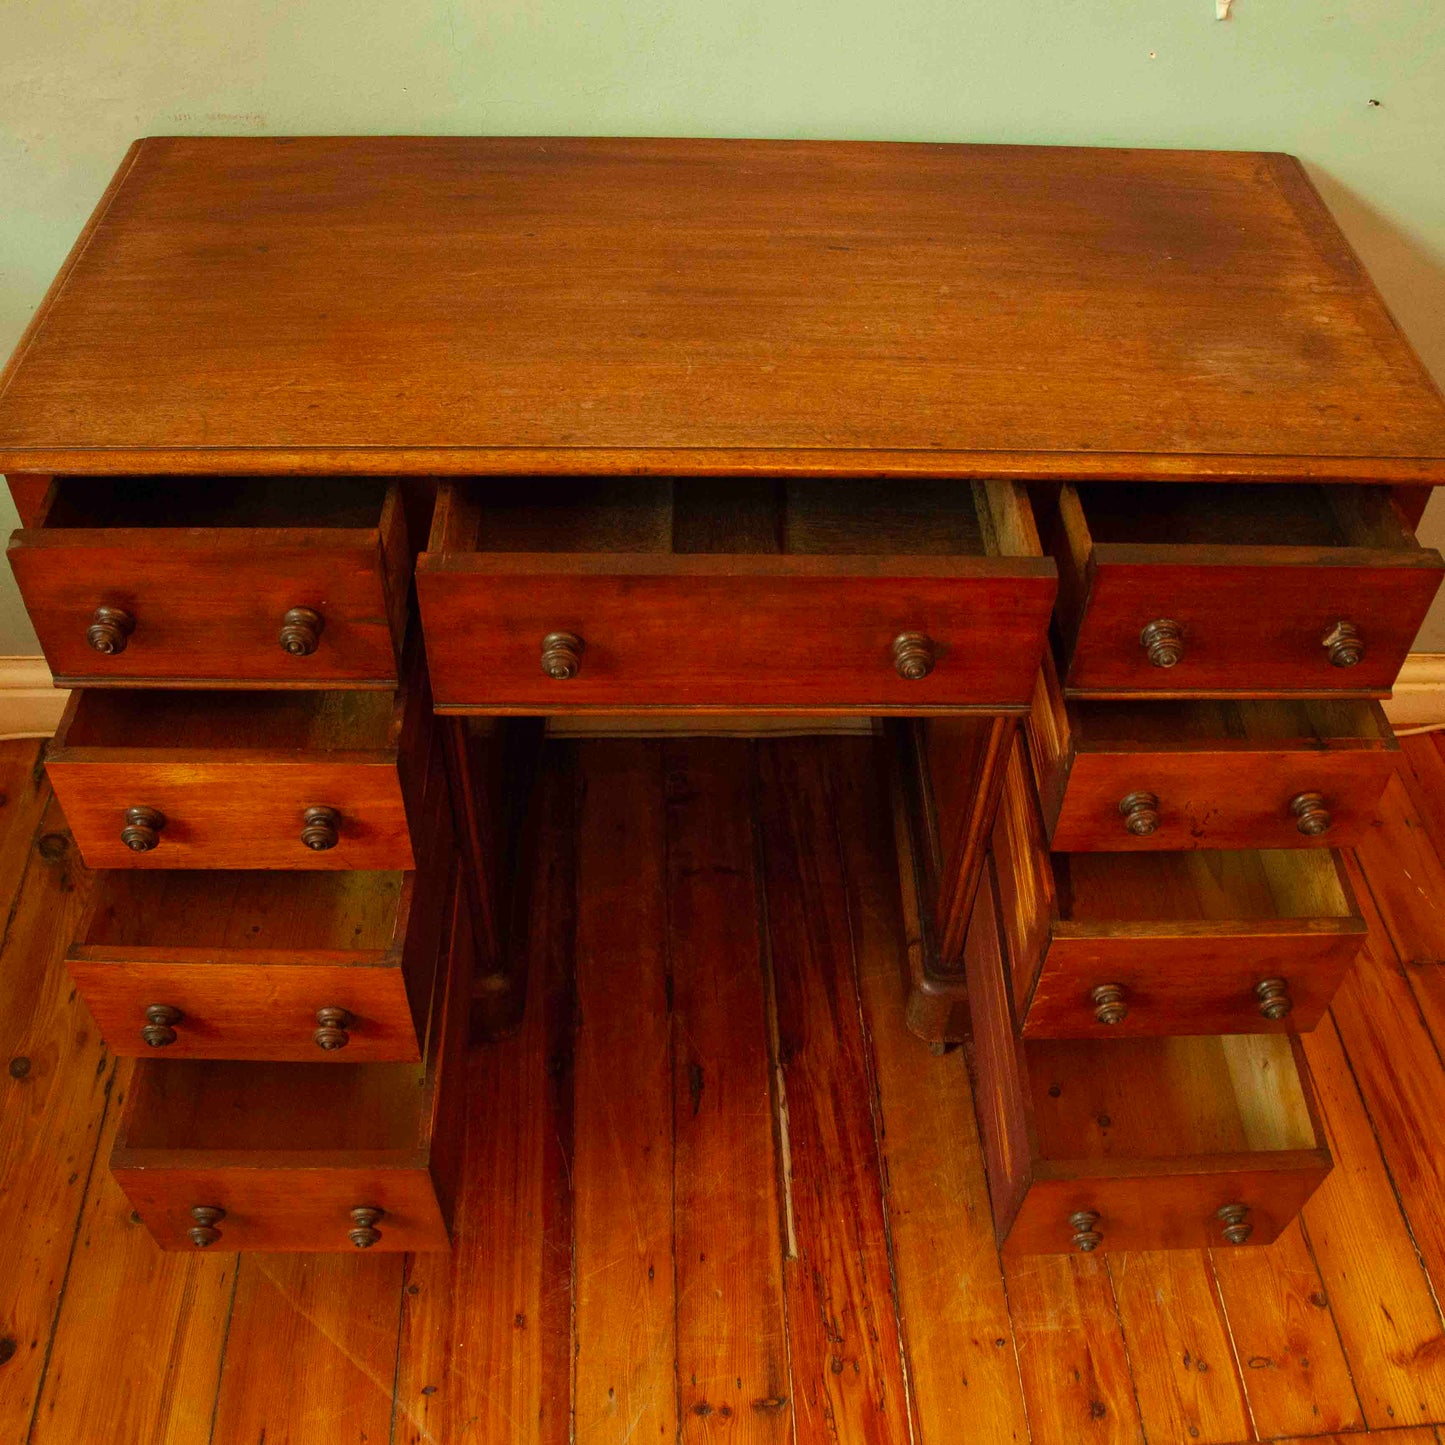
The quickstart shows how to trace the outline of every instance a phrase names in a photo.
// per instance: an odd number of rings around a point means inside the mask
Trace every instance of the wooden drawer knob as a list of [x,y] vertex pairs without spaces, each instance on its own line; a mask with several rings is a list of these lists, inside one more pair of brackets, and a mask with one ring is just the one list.
[[170,1005],[154,1004],[146,1008],[145,1017],[147,1021],[141,1032],[142,1039],[151,1049],[169,1046],[176,1041],[177,1035],[174,1026],[182,1021],[184,1016],[181,1010]]
[[379,1242],[382,1237],[380,1231],[374,1227],[384,1216],[384,1210],[373,1207],[354,1207],[349,1212],[349,1219],[353,1227],[349,1231],[348,1238],[357,1249],[367,1249]]
[[1317,836],[1329,831],[1333,818],[1325,805],[1323,796],[1316,792],[1303,792],[1292,798],[1289,804],[1290,811],[1296,818],[1298,831],[1307,836]]
[[1097,1212],[1090,1210],[1080,1210],[1071,1214],[1067,1220],[1072,1232],[1072,1245],[1080,1252],[1089,1253],[1097,1249],[1104,1239],[1096,1227],[1100,1217]]
[[216,1206],[196,1206],[189,1211],[195,1225],[188,1231],[188,1237],[196,1247],[204,1249],[219,1241],[221,1234],[215,1226],[227,1216],[225,1210]]
[[1223,1237],[1228,1244],[1236,1246],[1245,1244],[1253,1232],[1253,1226],[1247,1222],[1249,1207],[1241,1204],[1231,1204],[1221,1207],[1217,1212],[1217,1218],[1221,1221]]
[[1158,797],[1146,791],[1136,791],[1128,794],[1119,802],[1118,809],[1124,820],[1127,831],[1134,836],[1148,836],[1156,831],[1160,822]]
[[1150,622],[1141,630],[1140,641],[1152,666],[1160,668],[1172,668],[1182,659],[1184,650],[1182,626],[1171,619],[1161,618]]
[[936,650],[932,639],[923,633],[907,632],[897,636],[892,643],[892,653],[895,667],[899,676],[905,680],[912,681],[922,680],[933,671],[936,659]]
[[152,851],[158,844],[167,820],[164,814],[153,808],[142,806],[127,808],[124,818],[124,825],[120,833],[121,840],[128,849],[138,852]]
[[135,629],[135,619],[130,613],[121,608],[103,605],[96,608],[86,635],[89,646],[98,653],[109,656],[119,655],[125,650],[129,637]]
[[303,826],[300,837],[304,845],[312,851],[325,851],[335,847],[339,841],[341,818],[339,811],[330,807],[317,805],[307,808],[303,816]]
[[1271,978],[1259,982],[1254,989],[1259,1002],[1259,1013],[1269,1021],[1278,1021],[1287,1017],[1292,1011],[1293,1004],[1289,994],[1286,981],[1280,978]]
[[585,645],[581,637],[569,632],[551,632],[543,638],[540,657],[542,670],[550,678],[557,681],[565,681],[574,678],[579,672]]
[[307,607],[294,607],[287,611],[283,618],[278,638],[279,645],[288,654],[300,657],[309,656],[317,650],[324,625],[324,619],[318,611]]
[[345,1048],[349,1042],[349,1031],[356,1021],[347,1009],[336,1007],[324,1007],[317,1010],[316,1017],[318,1025],[313,1036],[316,1045],[327,1052]]
[[1094,987],[1089,994],[1089,1002],[1094,1005],[1094,1015],[1099,1024],[1109,1026],[1123,1022],[1127,1017],[1126,991],[1122,986],[1115,984],[1105,984]]
[[1350,622],[1342,620],[1335,622],[1322,640],[1332,666],[1343,668],[1356,666],[1364,656],[1364,644],[1360,631]]

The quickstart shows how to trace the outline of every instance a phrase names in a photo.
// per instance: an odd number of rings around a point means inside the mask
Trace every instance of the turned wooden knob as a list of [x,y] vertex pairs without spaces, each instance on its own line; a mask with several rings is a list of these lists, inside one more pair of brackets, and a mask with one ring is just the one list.
[[356,1021],[347,1009],[337,1007],[323,1007],[315,1012],[318,1025],[313,1036],[316,1044],[324,1050],[331,1051],[343,1048],[349,1043],[349,1030]]
[[309,656],[317,650],[324,625],[324,619],[318,611],[308,607],[293,607],[284,614],[278,638],[279,644],[284,651],[293,656]]
[[1330,662],[1336,667],[1353,667],[1363,658],[1365,649],[1362,636],[1354,624],[1344,620],[1338,620],[1323,638],[1322,645],[1326,648]]
[[557,681],[566,681],[576,676],[580,669],[585,644],[578,635],[568,632],[551,632],[543,638],[540,657],[542,670],[550,678]]
[[146,1044],[153,1048],[165,1047],[175,1043],[177,1036],[174,1026],[182,1021],[184,1016],[180,1009],[164,1004],[152,1004],[145,1011],[146,1024],[141,1031],[141,1036]]
[[1259,982],[1255,987],[1255,992],[1259,1002],[1259,1010],[1262,1016],[1271,1021],[1278,1021],[1290,1015],[1293,1006],[1285,980],[1280,978],[1271,978]]
[[1125,1001],[1126,991],[1122,986],[1115,984],[1105,984],[1094,987],[1090,992],[1089,1000],[1094,1006],[1094,1016],[1101,1025],[1114,1025],[1126,1020],[1128,1009]]
[[334,808],[317,805],[306,809],[303,816],[303,827],[299,836],[306,847],[314,851],[326,851],[336,846],[339,841],[340,813]]
[[227,1216],[225,1210],[216,1206],[196,1206],[189,1211],[195,1224],[187,1233],[191,1241],[197,1248],[206,1248],[215,1243],[221,1238],[220,1232],[215,1226]]
[[931,638],[924,634],[915,632],[906,632],[896,637],[892,644],[892,653],[896,671],[901,678],[911,681],[921,680],[931,673],[935,664],[935,647]]
[[1171,619],[1161,618],[1150,622],[1141,630],[1140,641],[1152,666],[1162,668],[1172,668],[1181,660],[1184,652],[1182,626]]
[[1118,809],[1124,820],[1127,831],[1134,836],[1146,836],[1155,832],[1159,825],[1158,797],[1146,791],[1136,791],[1128,794],[1119,802]]
[[1298,831],[1307,836],[1317,836],[1328,831],[1332,822],[1331,814],[1325,806],[1323,796],[1316,792],[1303,792],[1290,799],[1289,807],[1297,822]]
[[1217,1218],[1221,1221],[1223,1238],[1229,1245],[1242,1245],[1247,1242],[1253,1231],[1253,1226],[1247,1222],[1249,1207],[1241,1204],[1231,1204],[1221,1207],[1217,1212]]
[[1079,1251],[1087,1253],[1092,1252],[1102,1243],[1103,1235],[1095,1228],[1100,1217],[1097,1212],[1090,1210],[1080,1210],[1071,1214],[1068,1219],[1068,1223],[1073,1232],[1071,1244]]
[[379,1230],[373,1226],[385,1216],[383,1209],[372,1207],[354,1207],[349,1212],[349,1218],[352,1226],[347,1237],[357,1249],[367,1249],[379,1242],[382,1236]]
[[88,643],[92,649],[104,655],[113,656],[124,652],[129,638],[135,627],[135,618],[123,608],[102,605],[96,608],[86,635]]
[[167,821],[165,815],[158,810],[144,806],[136,806],[127,809],[124,816],[125,822],[120,835],[121,840],[128,849],[138,852],[152,851],[160,841],[160,833]]

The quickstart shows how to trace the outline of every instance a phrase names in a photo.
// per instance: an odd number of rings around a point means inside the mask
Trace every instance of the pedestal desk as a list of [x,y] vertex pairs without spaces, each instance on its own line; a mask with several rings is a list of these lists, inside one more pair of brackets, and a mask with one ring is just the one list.
[[871,726],[893,786],[910,966],[898,1002],[927,1044],[971,1048],[999,1245],[1022,1252],[1262,1243],[1276,1236],[1331,1166],[1297,1035],[1317,1023],[1365,933],[1340,855],[1369,821],[1396,747],[1380,708],[1435,592],[1443,562],[1412,535],[1430,486],[1445,481],[1445,406],[1296,161],[1287,155],[935,145],[573,139],[146,139],[133,145],[0,380],[0,460],[22,518],[8,555],[56,682],[73,690],[47,766],[82,856],[102,873],[68,965],[111,1049],[140,1056],[110,1166],[163,1248],[445,1249],[461,1130],[462,1055],[513,1022],[525,987],[528,775],[549,728]]

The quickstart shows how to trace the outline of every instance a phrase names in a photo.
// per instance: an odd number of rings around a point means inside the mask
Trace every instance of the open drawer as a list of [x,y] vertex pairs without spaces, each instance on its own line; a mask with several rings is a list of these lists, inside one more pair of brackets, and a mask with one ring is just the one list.
[[1133,851],[1347,846],[1356,842],[1369,824],[1398,757],[1398,745],[1378,702],[1350,699],[1076,701],[1063,698],[1051,660],[1044,660],[1027,729],[1050,846],[1059,851]]
[[350,478],[59,478],[53,483],[36,525],[13,533],[8,556],[50,668],[61,686],[160,683],[176,686],[277,687],[396,687],[412,560],[399,486]]
[[1445,565],[1438,552],[1421,547],[1387,488],[1303,483],[1135,485],[1092,483],[1063,486],[1044,530],[1060,568],[1059,630],[1064,688],[1070,696],[1176,695],[1387,695],[1433,599]]
[[415,866],[421,807],[431,764],[432,717],[424,667],[414,666],[397,692],[361,690],[252,692],[155,689],[75,689],[46,756],[47,772],[86,864],[92,868],[227,869],[408,869]]
[[1040,553],[1026,499],[1014,484],[888,480],[725,480],[528,478],[442,484],[428,550],[419,561],[417,579],[435,698],[440,711],[542,712],[663,708],[913,712],[962,707],[1020,710],[1027,705],[1055,593],[1054,565]]
[[997,1237],[1003,1252],[1019,1254],[1269,1244],[1289,1222],[1332,1167],[1299,1039],[1278,1035],[1090,1040],[1019,1039],[1005,981],[1009,966],[991,872],[978,891],[964,955],[973,1021],[977,1104]]
[[425,1054],[420,1063],[314,1065],[145,1060],[135,1064],[110,1162],[114,1176],[157,1242],[165,1249],[321,1251],[433,1251],[446,1249],[463,1132],[467,1003],[471,958],[468,912],[454,890],[451,908],[439,908],[451,930],[441,969],[445,985],[431,1014]]
[[111,1052],[126,1056],[162,1052],[169,1058],[323,1061],[326,1068],[357,1062],[420,1059],[426,1035],[453,855],[444,786],[434,789],[429,845],[419,871],[104,871],[66,962]]
[[1021,737],[1008,760],[993,839],[1013,1002],[1026,1038],[1074,1038],[1298,1031],[1314,1027],[1364,942],[1366,927],[1337,852],[1330,850],[1195,851],[1049,853]]

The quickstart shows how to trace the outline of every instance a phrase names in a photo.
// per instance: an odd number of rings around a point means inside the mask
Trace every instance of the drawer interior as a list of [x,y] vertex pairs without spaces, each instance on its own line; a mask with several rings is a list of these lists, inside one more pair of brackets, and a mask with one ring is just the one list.
[[1073,487],[1093,544],[1261,546],[1388,549],[1417,547],[1412,531],[1393,503],[1387,488],[1303,483],[1140,485],[1086,482]]
[[121,1151],[233,1151],[271,1154],[319,1152],[333,1159],[336,1151],[412,1151],[427,1148],[430,1122],[426,1101],[427,1063],[315,1064],[168,1060],[147,1062],[135,1071],[117,1149]]
[[[387,950],[405,926],[413,875],[397,871],[145,871],[118,869],[100,872],[95,902],[77,943],[82,946],[185,950],[188,955],[211,949],[326,951],[351,953]],[[289,961],[306,963],[302,955]]]
[[1198,850],[1177,852],[1097,853],[1052,854],[1058,911],[1064,920],[1075,924],[1282,919],[1352,919],[1358,911],[1334,853],[1328,850]]
[[954,556],[1039,551],[1022,499],[1001,485],[945,480],[838,479],[500,478],[444,487],[431,546],[432,552],[565,553],[631,553],[677,555]]
[[110,478],[61,477],[53,484],[43,522],[44,528],[324,528],[375,529],[380,527],[389,484],[357,478],[134,477]]
[[1325,744],[1335,747],[1356,743],[1365,748],[1395,747],[1393,734],[1378,704],[1362,700],[1219,700],[1093,701],[1068,705],[1066,724],[1070,742],[1077,749],[1136,751],[1149,750],[1307,749]]
[[1049,1160],[1144,1159],[1320,1149],[1325,1146],[1294,1055],[1292,1039],[1283,1035],[1253,1034],[1108,1040],[1030,1040],[1022,1044],[1027,1063],[1029,1100],[1038,1155]]
[[382,691],[248,692],[87,688],[74,692],[65,717],[55,736],[54,748],[179,749],[191,754],[212,750],[241,748],[256,752],[385,750],[397,746],[401,695]]

